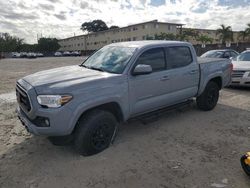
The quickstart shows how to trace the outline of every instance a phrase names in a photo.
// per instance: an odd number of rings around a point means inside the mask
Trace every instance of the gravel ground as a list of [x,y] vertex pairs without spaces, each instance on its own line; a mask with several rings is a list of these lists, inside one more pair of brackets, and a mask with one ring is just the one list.
[[0,187],[41,187],[68,187],[72,188],[87,187],[114,187],[151,187],[173,188],[177,187],[198,188],[211,187],[246,188],[250,187],[249,179],[241,169],[239,161],[241,155],[250,150],[250,89],[229,88],[221,90],[219,103],[213,111],[205,112],[197,110],[194,103],[177,110],[170,111],[161,116],[156,120],[145,125],[138,121],[129,122],[122,125],[115,142],[110,148],[97,155],[89,157],[80,156],[69,146],[52,146],[46,138],[30,135],[21,125],[15,114],[16,104],[14,94],[15,83],[18,78],[37,71],[66,65],[77,64],[83,61],[84,57],[63,57],[59,58],[19,59],[10,59],[0,60],[0,73],[1,77],[0,88]]

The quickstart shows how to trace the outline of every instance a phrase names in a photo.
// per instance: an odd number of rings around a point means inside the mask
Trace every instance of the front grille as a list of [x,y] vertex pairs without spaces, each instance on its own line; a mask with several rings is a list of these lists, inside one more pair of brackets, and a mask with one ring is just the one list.
[[17,84],[16,87],[16,95],[18,103],[28,112],[31,110],[31,105],[29,99],[29,98],[26,92],[22,87]]
[[235,78],[239,78],[243,77],[243,76],[245,73],[245,71],[233,71],[232,73],[232,77]]

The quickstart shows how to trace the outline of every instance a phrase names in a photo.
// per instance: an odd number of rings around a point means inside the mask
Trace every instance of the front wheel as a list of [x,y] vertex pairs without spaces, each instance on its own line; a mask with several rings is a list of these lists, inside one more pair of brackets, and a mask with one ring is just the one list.
[[210,81],[207,85],[205,89],[201,95],[196,98],[196,102],[199,109],[206,111],[212,110],[216,105],[218,101],[219,95],[219,88],[218,84],[212,81]]
[[113,140],[115,136],[118,123],[116,119],[112,113],[106,111],[100,110],[93,110],[85,115],[79,120],[75,133],[74,145],[76,149],[81,155],[88,156],[96,154],[100,152],[109,147],[110,144]]

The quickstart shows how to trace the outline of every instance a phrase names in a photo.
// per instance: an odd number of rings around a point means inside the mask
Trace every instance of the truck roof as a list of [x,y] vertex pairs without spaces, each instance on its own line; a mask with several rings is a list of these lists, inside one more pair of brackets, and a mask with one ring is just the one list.
[[186,44],[190,45],[190,43],[186,42],[179,41],[175,41],[159,40],[144,40],[142,41],[135,41],[121,42],[109,44],[108,46],[118,46],[129,47],[133,47],[140,48],[148,46],[154,46],[168,44],[179,44],[181,45]]

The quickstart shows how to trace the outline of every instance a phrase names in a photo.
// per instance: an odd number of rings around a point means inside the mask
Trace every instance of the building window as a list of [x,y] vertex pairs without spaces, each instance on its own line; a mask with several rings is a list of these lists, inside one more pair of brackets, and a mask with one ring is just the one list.
[[127,38],[127,41],[131,41],[131,38]]
[[158,29],[159,27],[159,25],[155,23],[154,26],[154,28]]
[[143,36],[142,39],[145,40],[146,40],[146,36]]
[[133,27],[133,31],[138,30],[138,28],[137,27]]
[[168,30],[171,30],[171,25],[168,25]]
[[136,37],[133,37],[133,41],[136,41]]

